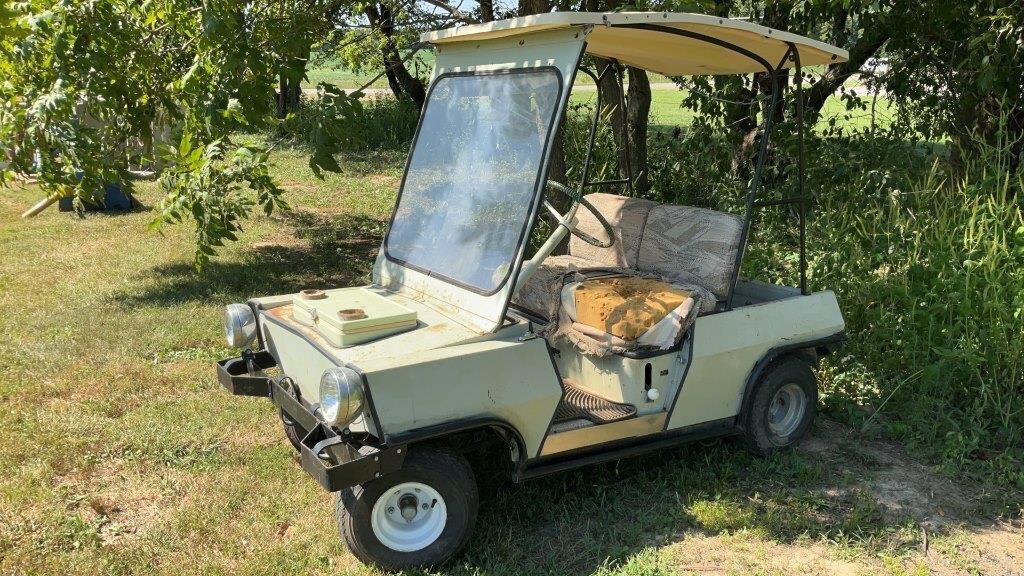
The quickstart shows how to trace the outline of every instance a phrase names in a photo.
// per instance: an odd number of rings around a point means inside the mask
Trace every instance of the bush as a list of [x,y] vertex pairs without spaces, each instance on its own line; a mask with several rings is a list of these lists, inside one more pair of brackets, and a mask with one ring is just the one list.
[[294,139],[311,145],[325,125],[344,134],[342,147],[344,151],[395,150],[407,151],[413,138],[419,117],[419,109],[410,100],[385,97],[377,97],[361,101],[351,112],[339,114],[333,98],[305,98],[286,124],[289,135]]
[[[950,176],[943,161],[904,143],[878,140],[819,144],[823,154],[811,156],[810,189],[819,198],[808,228],[811,288],[836,290],[847,322],[848,343],[840,357],[826,365],[824,382],[827,406],[867,432],[881,428],[942,463],[947,469],[1024,488],[1024,273],[1024,217],[1016,193],[1024,188],[1024,174],[1009,174],[993,154],[974,163],[963,177]],[[767,214],[751,244],[746,273],[771,280],[774,275],[792,284],[797,278],[795,235],[790,217]]]

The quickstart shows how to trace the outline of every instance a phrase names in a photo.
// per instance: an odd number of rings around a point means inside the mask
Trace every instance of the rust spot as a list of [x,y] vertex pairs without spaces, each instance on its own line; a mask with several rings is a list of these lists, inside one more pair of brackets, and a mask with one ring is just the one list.
[[352,308],[350,309],[343,309],[338,311],[338,316],[343,320],[355,320],[362,319],[367,317],[367,315],[363,309],[359,308]]
[[299,296],[304,299],[311,300],[318,300],[326,298],[327,296],[323,290],[317,289],[304,289],[299,292]]

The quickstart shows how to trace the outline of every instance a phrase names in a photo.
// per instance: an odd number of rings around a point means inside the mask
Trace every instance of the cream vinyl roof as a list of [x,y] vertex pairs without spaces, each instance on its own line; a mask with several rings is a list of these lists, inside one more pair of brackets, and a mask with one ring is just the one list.
[[[454,43],[523,36],[536,32],[577,27],[591,28],[586,47],[587,53],[670,76],[725,74],[744,74],[765,71],[765,66],[756,59],[728,47],[705,40],[672,33],[696,34],[729,44],[749,52],[768,62],[773,67],[778,66],[792,42],[798,49],[802,66],[823,65],[847,61],[847,51],[819,41],[742,20],[688,13],[647,12],[594,13],[590,12],[553,12],[423,33],[422,40],[441,46]],[[793,61],[787,61],[782,68],[793,67]]]

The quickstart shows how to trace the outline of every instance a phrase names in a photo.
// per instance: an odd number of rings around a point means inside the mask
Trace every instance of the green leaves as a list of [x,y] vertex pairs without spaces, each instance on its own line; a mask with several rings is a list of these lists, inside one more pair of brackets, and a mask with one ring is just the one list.
[[362,111],[362,106],[357,93],[347,93],[330,84],[318,85],[319,97],[316,101],[307,103],[302,113],[291,113],[283,120],[282,129],[287,133],[303,137],[311,148],[309,166],[318,177],[323,177],[323,171],[339,172],[341,168],[335,157],[341,151],[359,146],[359,135],[353,127],[354,120]]
[[251,145],[239,145],[226,138],[218,138],[203,144],[197,143],[197,135],[186,129],[177,147],[166,147],[165,159],[171,167],[160,176],[159,183],[165,195],[159,206],[159,214],[150,225],[151,229],[158,229],[164,224],[177,224],[190,217],[195,223],[196,241],[195,266],[200,270],[226,241],[236,241],[241,227],[240,221],[249,217],[253,208],[258,206],[267,216],[275,209],[288,209],[281,190],[270,176],[268,165],[269,156],[267,149]]
[[[285,206],[279,189],[268,174],[266,150],[237,144],[229,137],[242,126],[251,131],[278,129],[280,121],[272,116],[274,90],[281,75],[301,81],[312,41],[333,29],[333,21],[325,15],[337,0],[202,0],[115,0],[93,1],[39,0],[19,2],[4,1],[0,3],[0,155],[9,165],[5,172],[34,173],[47,194],[88,199],[110,182],[127,182],[129,168],[165,168],[160,181],[167,195],[154,226],[194,219],[197,232],[197,265],[203,265],[218,246],[237,237],[239,222],[257,206],[265,213]],[[320,170],[340,170],[334,156],[349,136],[338,126],[359,104],[341,92],[328,90],[310,161]],[[0,186],[9,179],[0,174]]]

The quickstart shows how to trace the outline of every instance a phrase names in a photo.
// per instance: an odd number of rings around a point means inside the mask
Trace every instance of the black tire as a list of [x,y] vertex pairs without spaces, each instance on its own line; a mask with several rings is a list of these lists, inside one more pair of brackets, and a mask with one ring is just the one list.
[[[341,535],[351,552],[363,563],[374,565],[386,571],[398,571],[407,569],[435,567],[445,563],[465,547],[471,535],[478,511],[478,492],[472,469],[463,457],[447,450],[424,447],[411,449],[402,469],[375,480],[339,492],[336,503],[336,517]],[[393,487],[409,482],[423,483],[435,490],[442,496],[447,512],[447,518],[442,532],[432,543],[419,550],[404,552],[387,547],[377,537],[371,524],[374,504]]]
[[[787,356],[771,364],[762,374],[754,385],[751,398],[742,419],[745,445],[753,453],[763,456],[791,448],[807,434],[815,417],[818,398],[817,379],[809,363],[799,357]],[[785,410],[786,402],[793,407],[800,401],[789,400],[797,389],[803,393],[804,399],[803,410],[798,415],[780,420],[777,416],[781,410]],[[776,411],[773,415],[773,405]]]
[[300,451],[301,443],[302,440],[308,433],[299,423],[294,421],[281,410],[280,416],[286,437],[296,451]]

